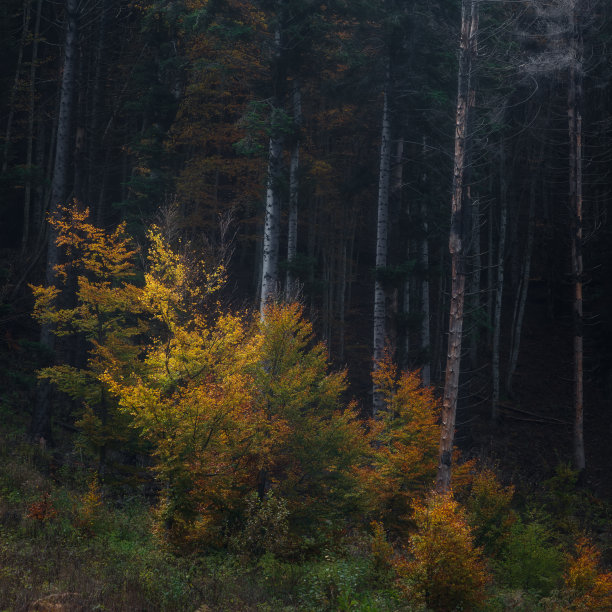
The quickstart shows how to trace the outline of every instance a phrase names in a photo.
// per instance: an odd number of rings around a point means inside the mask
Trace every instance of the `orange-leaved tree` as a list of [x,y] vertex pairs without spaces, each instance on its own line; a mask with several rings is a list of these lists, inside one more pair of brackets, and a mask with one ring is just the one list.
[[571,560],[564,576],[564,591],[570,602],[569,609],[585,611],[592,610],[612,610],[612,573],[600,570],[601,553],[593,543],[583,536],[575,544],[575,554]]
[[417,502],[414,507],[414,518],[417,529],[410,539],[409,547],[410,561],[402,560],[396,564],[400,577],[406,579],[403,585],[414,599],[423,601],[428,609],[439,611],[462,609],[472,610],[478,608],[486,598],[485,588],[490,579],[488,572],[482,558],[482,551],[474,545],[474,539],[464,510],[450,494],[433,494],[424,502]]
[[378,415],[378,419],[372,422],[372,457],[371,468],[363,472],[377,511],[389,526],[403,531],[412,524],[412,507],[415,499],[423,497],[432,487],[436,472],[438,448],[439,428],[437,424],[440,409],[440,405],[431,388],[422,386],[418,372],[399,372],[392,359],[390,351],[386,349],[382,360],[373,375],[377,387],[383,396],[385,408]]

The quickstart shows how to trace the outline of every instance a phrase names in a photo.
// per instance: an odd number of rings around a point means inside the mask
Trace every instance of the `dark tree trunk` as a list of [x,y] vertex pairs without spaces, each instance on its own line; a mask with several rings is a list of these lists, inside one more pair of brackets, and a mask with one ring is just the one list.
[[[78,0],[66,0],[66,19],[67,23],[57,131],[55,157],[51,190],[50,212],[55,212],[61,204],[65,203],[68,193],[68,177],[70,154],[71,130],[76,79],[77,43],[77,22]],[[38,389],[36,403],[33,412],[30,433],[32,438],[44,437],[49,440],[51,431],[51,389],[48,382],[40,381]],[[47,255],[45,281],[47,286],[55,284],[55,269],[59,262],[59,249],[56,243],[57,231],[49,227],[47,239]],[[53,331],[50,325],[44,324],[41,330],[40,343],[49,353],[53,353],[55,347]]]

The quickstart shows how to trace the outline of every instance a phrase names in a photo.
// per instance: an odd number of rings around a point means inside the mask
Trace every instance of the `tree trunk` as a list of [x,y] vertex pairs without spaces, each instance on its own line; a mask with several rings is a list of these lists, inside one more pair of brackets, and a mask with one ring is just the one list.
[[574,433],[574,456],[575,466],[579,471],[586,467],[583,428],[583,308],[582,283],[583,271],[582,238],[583,234],[582,225],[582,116],[581,112],[583,91],[582,64],[583,46],[580,25],[580,12],[578,0],[573,0],[571,16],[573,30],[571,34],[571,55],[573,59],[570,69],[568,92],[568,114],[570,150],[569,155],[569,196],[571,212],[573,218],[571,248],[573,281],[574,285],[574,408],[575,412]]
[[[71,129],[75,88],[75,74],[77,54],[77,20],[78,0],[66,0],[66,17],[67,23],[57,132],[55,158],[51,190],[51,212],[55,212],[60,204],[64,203],[67,196],[67,182],[70,153]],[[37,399],[32,416],[31,434],[33,438],[41,437],[50,438],[50,419],[51,415],[50,386],[48,382],[44,381],[38,385]],[[57,231],[49,227],[48,233],[46,270],[45,279],[47,287],[55,283],[55,268],[59,262],[59,249],[56,243]],[[41,329],[40,343],[50,354],[54,348],[54,340],[53,331],[50,325],[44,324]]]
[[[377,371],[383,356],[385,340],[385,318],[386,314],[385,301],[385,291],[381,277],[382,271],[387,265],[388,212],[390,173],[390,119],[388,99],[389,95],[390,79],[388,75],[384,93],[380,157],[378,203],[376,253],[376,270],[374,302],[373,365],[373,371]],[[383,398],[376,384],[373,384],[373,415],[375,418],[377,414],[383,407]]]
[[24,0],[23,18],[22,33],[19,48],[13,86],[10,94],[8,106],[9,110],[5,134],[1,174],[5,174],[7,170],[13,121],[15,112],[15,102],[17,95],[21,74],[24,50],[28,36],[29,30],[30,8],[31,0]]
[[472,318],[472,325],[469,352],[470,360],[470,369],[474,372],[478,367],[478,353],[481,329],[482,327],[480,315],[481,303],[481,295],[480,291],[481,275],[480,216],[480,202],[477,195],[471,202],[472,234],[471,265],[471,279],[470,286]]
[[301,95],[299,82],[294,78],[293,87],[293,104],[294,140],[291,152],[290,169],[289,200],[288,235],[287,242],[287,258],[286,297],[287,301],[297,298],[297,284],[295,274],[295,260],[297,252],[298,222],[299,170],[300,137],[301,117]]
[[500,145],[500,218],[497,265],[497,278],[495,287],[495,301],[493,321],[492,371],[492,385],[493,389],[492,398],[491,420],[496,423],[498,419],[498,408],[500,396],[500,346],[501,319],[504,277],[504,265],[507,219],[507,192],[505,154],[505,145],[502,137]]
[[[535,232],[535,220],[536,178],[532,175],[530,185],[530,194],[528,218],[527,238],[524,252],[519,289],[517,293],[514,306],[513,319],[511,334],[511,344],[509,356],[509,361],[507,373],[506,388],[507,393],[511,398],[513,394],[513,378],[517,367],[525,308],[529,287],[529,282]],[[533,167],[539,167],[540,163],[536,163]]]
[[468,117],[468,100],[470,88],[470,77],[473,60],[476,50],[476,40],[478,28],[478,0],[462,0],[461,31],[458,82],[452,200],[451,205],[451,223],[449,241],[449,250],[451,257],[451,295],[448,346],[441,421],[441,433],[439,453],[439,462],[436,480],[436,492],[441,493],[449,493],[451,484],[451,468],[459,383],[465,291],[465,261],[464,246],[467,228],[463,216],[463,196]]
[[27,249],[30,235],[32,190],[32,171],[33,149],[35,118],[36,71],[38,60],[38,52],[40,25],[42,9],[42,0],[37,0],[36,12],[30,69],[28,123],[27,139],[26,162],[27,177],[25,182],[24,197],[23,226],[22,230],[21,251],[22,257]]
[[93,207],[95,201],[95,214],[96,222],[100,225],[104,224],[105,214],[105,204],[104,195],[107,163],[103,159],[102,152],[105,140],[101,130],[104,101],[104,81],[106,77],[106,63],[105,58],[106,40],[110,15],[109,0],[101,0],[99,7],[99,20],[95,53],[95,66],[92,98],[91,117],[89,127],[89,137],[88,148],[89,162],[87,182],[87,201]]
[[272,110],[266,197],[262,261],[262,274],[260,298],[260,315],[264,316],[266,306],[278,292],[278,268],[281,184],[282,172],[282,156],[284,143],[283,118],[283,112],[281,106],[282,97],[280,92],[284,86],[284,75],[281,68],[282,61],[281,34],[280,22],[275,32],[273,77],[274,95]]
[[[423,276],[421,286],[421,312],[422,316],[421,331],[421,350],[423,355],[422,380],[424,386],[429,386],[431,382],[430,311],[429,260],[429,241],[428,212],[426,202],[422,196],[420,208],[423,232],[420,248],[420,256]],[[422,176],[423,193],[425,193],[427,185],[427,175],[426,156],[427,150],[426,141],[424,137],[423,142],[423,157],[425,165],[425,169]]]

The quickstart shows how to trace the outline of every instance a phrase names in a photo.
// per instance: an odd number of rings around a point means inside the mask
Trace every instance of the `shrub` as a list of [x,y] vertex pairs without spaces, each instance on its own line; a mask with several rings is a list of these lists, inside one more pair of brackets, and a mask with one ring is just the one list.
[[466,503],[470,523],[474,530],[474,534],[477,544],[483,546],[485,554],[489,556],[497,556],[500,552],[510,533],[511,528],[517,517],[510,508],[510,506],[514,492],[514,487],[504,487],[500,484],[492,471],[486,470],[477,474],[473,481],[471,491]]
[[593,610],[612,610],[612,572],[599,572],[599,565],[601,554],[594,544],[585,538],[580,538],[576,544],[576,551],[564,575],[564,590],[570,599],[572,610],[588,611]]
[[242,529],[230,538],[230,547],[239,552],[244,552],[256,555],[261,555],[266,553],[281,554],[287,551],[288,523],[289,513],[285,499],[276,497],[271,490],[262,501],[255,491],[247,497],[244,523]]
[[542,524],[535,522],[525,524],[518,519],[512,527],[498,566],[498,573],[500,581],[509,587],[522,589],[543,595],[547,595],[561,584],[563,568],[563,556],[559,549],[551,543],[550,534]]
[[418,530],[410,539],[409,551],[413,559],[398,566],[400,574],[406,580],[406,584],[412,585],[418,598],[423,599],[427,607],[433,610],[447,611],[458,608],[473,609],[485,601],[485,587],[490,578],[481,556],[481,550],[474,546],[474,539],[464,511],[451,495],[433,495],[424,503],[417,503],[414,507],[414,518]]

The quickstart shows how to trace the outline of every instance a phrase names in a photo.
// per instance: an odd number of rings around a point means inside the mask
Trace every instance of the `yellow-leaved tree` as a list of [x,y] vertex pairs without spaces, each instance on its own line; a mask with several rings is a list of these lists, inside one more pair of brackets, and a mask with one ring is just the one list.
[[[34,316],[41,324],[50,324],[55,334],[60,337],[71,336],[84,340],[87,348],[85,363],[80,365],[61,363],[42,369],[38,374],[40,378],[47,379],[83,407],[78,414],[76,422],[86,442],[99,456],[99,472],[104,472],[108,447],[125,443],[130,436],[130,429],[123,414],[117,410],[117,404],[108,392],[108,387],[101,379],[111,353],[117,363],[134,365],[139,348],[133,341],[144,329],[140,291],[133,283],[137,273],[134,260],[137,251],[123,223],[110,233],[88,223],[89,211],[81,209],[75,204],[59,208],[49,221],[57,233],[57,244],[63,252],[63,263],[55,267],[57,284],[49,287],[32,286],[35,299]],[[73,299],[67,295],[76,280],[76,294]]]

